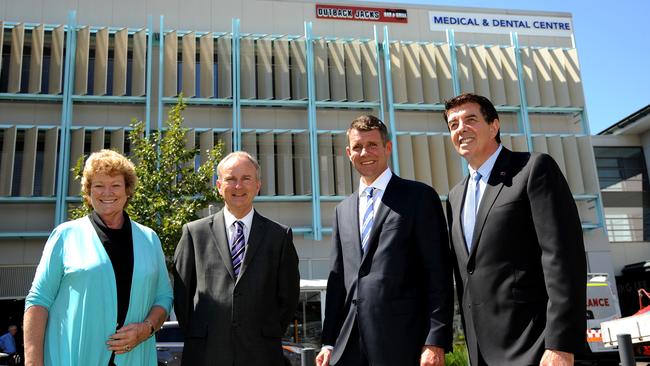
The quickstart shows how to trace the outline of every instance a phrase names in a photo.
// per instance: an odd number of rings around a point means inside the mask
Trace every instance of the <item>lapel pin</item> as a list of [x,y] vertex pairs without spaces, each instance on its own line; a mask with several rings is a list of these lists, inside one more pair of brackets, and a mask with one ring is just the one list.
[[500,176],[506,176],[506,172],[502,171],[500,172]]

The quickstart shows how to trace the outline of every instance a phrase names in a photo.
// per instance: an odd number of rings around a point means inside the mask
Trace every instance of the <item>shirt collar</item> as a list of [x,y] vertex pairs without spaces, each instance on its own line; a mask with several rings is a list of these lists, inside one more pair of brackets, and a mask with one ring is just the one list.
[[470,171],[470,176],[474,174],[475,171],[478,171],[481,175],[481,180],[487,180],[489,177],[499,155],[503,147],[500,143],[497,149],[478,169],[474,170],[468,164],[469,173]]
[[[386,168],[386,170],[369,185],[384,192],[389,182],[392,177],[392,173],[390,168]],[[364,183],[362,179],[360,179],[359,190],[359,197],[366,197],[365,189],[369,186]]]
[[242,219],[238,219],[224,206],[223,213],[224,211],[224,219],[226,228],[228,229],[237,221],[242,221],[246,228],[250,229],[252,226],[252,222],[254,214],[254,209],[252,208]]

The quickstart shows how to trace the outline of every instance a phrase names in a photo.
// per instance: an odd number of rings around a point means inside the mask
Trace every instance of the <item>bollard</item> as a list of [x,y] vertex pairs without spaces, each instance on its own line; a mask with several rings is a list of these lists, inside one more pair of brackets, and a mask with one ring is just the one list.
[[314,348],[303,348],[301,351],[301,366],[315,366],[315,359],[316,355],[315,350]]
[[631,338],[630,334],[618,334],[617,336],[619,355],[621,361],[620,366],[635,366],[635,363]]

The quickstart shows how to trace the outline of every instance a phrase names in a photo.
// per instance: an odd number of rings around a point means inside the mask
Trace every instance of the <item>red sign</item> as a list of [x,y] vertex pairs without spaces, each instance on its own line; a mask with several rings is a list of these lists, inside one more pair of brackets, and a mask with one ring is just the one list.
[[407,23],[408,21],[406,9],[373,8],[367,7],[344,6],[338,5],[328,5],[316,4],[316,17],[320,19],[348,20],[357,21],[389,22],[398,23]]

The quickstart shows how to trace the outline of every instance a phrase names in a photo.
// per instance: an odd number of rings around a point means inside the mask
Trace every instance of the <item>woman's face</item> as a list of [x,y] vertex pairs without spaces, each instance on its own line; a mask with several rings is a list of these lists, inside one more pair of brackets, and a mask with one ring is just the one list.
[[124,176],[120,174],[115,175],[97,174],[92,179],[90,190],[90,197],[93,208],[101,217],[110,216],[121,214],[127,202],[127,196]]

